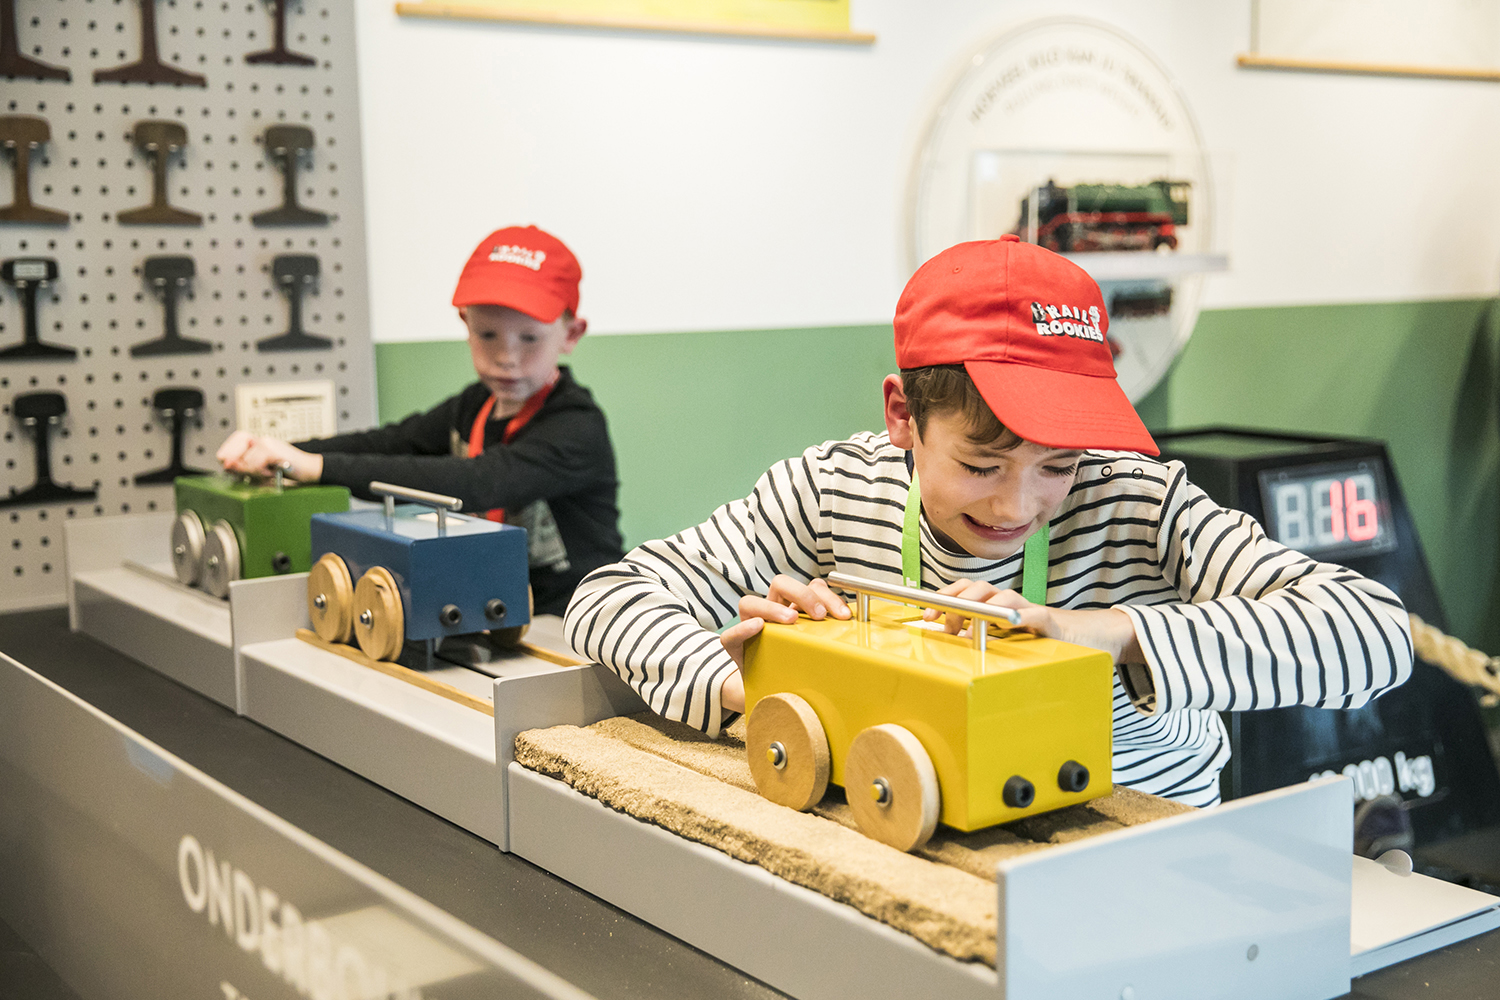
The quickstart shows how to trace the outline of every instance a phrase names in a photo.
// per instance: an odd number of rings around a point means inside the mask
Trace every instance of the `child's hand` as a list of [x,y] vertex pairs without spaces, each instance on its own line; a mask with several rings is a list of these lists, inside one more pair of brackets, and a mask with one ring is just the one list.
[[[1116,663],[1124,662],[1145,663],[1135,631],[1133,620],[1125,613],[1116,609],[1086,610],[1061,609],[1032,604],[1013,590],[1001,590],[990,583],[961,580],[939,590],[938,594],[1014,609],[1022,615],[1018,628],[1040,635],[1109,652]],[[942,616],[946,632],[957,634],[969,621],[960,614],[927,608],[923,613],[924,620],[934,621]]]
[[300,482],[316,482],[322,477],[322,455],[305,452],[285,442],[273,438],[257,436],[238,430],[224,442],[216,453],[216,458],[227,471],[253,475],[271,476],[278,465],[288,470],[288,475]]
[[851,615],[848,605],[823,579],[817,578],[805,584],[789,576],[779,575],[773,578],[767,597],[748,595],[742,598],[739,605],[739,611],[742,621],[758,619],[782,623],[793,623],[801,612],[816,621],[829,616],[840,619],[848,619]]

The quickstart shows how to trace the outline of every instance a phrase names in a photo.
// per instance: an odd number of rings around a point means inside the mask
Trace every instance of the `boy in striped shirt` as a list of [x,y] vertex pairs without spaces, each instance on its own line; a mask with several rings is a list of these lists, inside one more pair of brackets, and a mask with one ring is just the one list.
[[[1013,608],[1033,632],[1108,651],[1116,662],[1113,782],[1199,806],[1214,804],[1230,746],[1218,712],[1304,705],[1352,709],[1407,679],[1412,658],[1407,614],[1390,590],[1342,567],[1316,562],[1267,538],[1252,517],[1220,508],[1186,479],[1181,464],[1154,461],[1157,448],[1115,379],[1100,289],[1084,271],[1057,254],[1009,236],[951,247],[921,267],[902,292],[894,323],[899,373],[883,382],[886,432],[824,443],[768,470],[749,497],[722,506],[704,524],[639,548],[584,579],[568,609],[565,633],[576,652],[615,669],[660,714],[715,735],[743,709],[742,646],[767,621],[850,616],[846,601],[824,581],[829,572],[842,572]],[[944,626],[956,633],[966,622],[950,614]]]

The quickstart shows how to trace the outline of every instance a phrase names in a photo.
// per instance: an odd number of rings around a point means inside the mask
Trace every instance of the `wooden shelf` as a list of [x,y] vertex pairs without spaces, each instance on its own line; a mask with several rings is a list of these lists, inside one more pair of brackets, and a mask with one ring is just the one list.
[[1419,77],[1441,79],[1500,82],[1500,69],[1428,67],[1294,59],[1269,57],[1252,54],[1242,54],[1237,59],[1238,65],[1243,68],[1330,73]]
[[396,13],[402,16],[441,19],[456,19],[539,25],[702,35],[722,35],[751,38],[854,45],[872,45],[877,38],[873,34],[854,32],[837,32],[665,19],[590,17],[530,11],[512,11],[492,4],[425,2],[421,0],[406,0],[396,3]]

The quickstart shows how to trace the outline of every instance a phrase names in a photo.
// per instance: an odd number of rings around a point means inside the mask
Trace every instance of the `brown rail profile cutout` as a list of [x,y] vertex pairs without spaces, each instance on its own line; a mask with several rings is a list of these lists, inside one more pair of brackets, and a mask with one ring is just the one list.
[[141,58],[135,62],[111,69],[95,71],[93,78],[95,83],[106,82],[160,84],[207,87],[206,78],[201,75],[190,73],[162,63],[158,54],[156,23],[156,0],[139,0],[141,9]]
[[58,268],[56,260],[51,258],[13,258],[0,263],[0,280],[14,288],[22,305],[24,335],[22,343],[0,350],[0,360],[75,358],[77,349],[46,343],[40,340],[38,317],[38,292],[57,280]]
[[48,79],[66,81],[72,80],[69,69],[50,65],[27,57],[20,53],[16,23],[15,0],[0,0],[0,76],[44,80]]
[[142,264],[142,276],[155,294],[161,298],[164,309],[164,332],[160,338],[131,346],[130,351],[131,357],[142,357],[210,353],[213,349],[212,342],[182,337],[179,332],[178,315],[178,303],[195,274],[195,266],[192,257],[176,255],[149,257]]
[[315,66],[317,61],[314,57],[292,52],[287,48],[286,35],[287,7],[286,0],[270,0],[273,8],[274,32],[273,47],[268,50],[247,54],[245,58],[246,63],[306,66]]
[[279,207],[254,214],[251,219],[254,226],[291,226],[328,224],[330,218],[328,214],[303,207],[298,203],[297,184],[300,166],[310,164],[315,144],[312,129],[298,125],[272,125],[266,129],[263,142],[267,152],[283,174],[283,203]]
[[67,411],[66,400],[62,394],[54,392],[35,392],[16,396],[12,402],[11,414],[34,439],[36,463],[36,477],[33,486],[19,492],[12,486],[8,497],[0,498],[0,507],[47,503],[71,500],[90,500],[96,497],[97,489],[80,490],[57,484],[50,475],[50,432],[60,424]]
[[310,629],[300,628],[296,630],[297,638],[374,670],[493,717],[495,709],[490,701],[396,663],[372,659],[355,646],[327,642]]
[[119,212],[116,219],[123,225],[172,225],[201,226],[203,221],[200,214],[174,207],[168,203],[167,178],[170,159],[184,148],[187,142],[186,127],[176,121],[144,120],[135,123],[133,130],[133,143],[152,162],[153,186],[152,204],[143,207]]
[[50,126],[45,118],[26,115],[2,115],[0,119],[0,144],[14,159],[13,190],[12,204],[0,207],[0,222],[11,223],[66,225],[70,219],[68,213],[34,205],[30,196],[30,165],[33,152],[50,140]]
[[189,420],[201,428],[205,394],[200,389],[183,387],[169,387],[158,390],[152,397],[152,406],[158,417],[168,424],[172,440],[171,459],[165,468],[137,475],[134,479],[135,485],[170,484],[179,476],[196,476],[212,474],[208,471],[186,467],[184,460],[184,443]]
[[272,267],[273,279],[278,288],[285,292],[289,301],[289,327],[286,333],[257,341],[257,351],[272,352],[313,349],[332,349],[332,340],[308,333],[302,327],[303,295],[315,287],[320,271],[318,258],[314,255],[286,254],[273,257]]

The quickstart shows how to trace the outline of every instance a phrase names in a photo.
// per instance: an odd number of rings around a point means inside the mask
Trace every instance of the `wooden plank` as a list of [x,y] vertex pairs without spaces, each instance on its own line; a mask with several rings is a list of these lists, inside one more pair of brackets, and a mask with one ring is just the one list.
[[491,4],[426,2],[419,0],[402,0],[395,5],[397,15],[441,19],[458,19],[568,27],[578,27],[704,35],[726,35],[740,37],[856,45],[873,45],[876,35],[858,32],[831,32],[803,29],[783,29],[670,19],[642,19],[595,17],[528,11],[509,11]]
[[1241,54],[1236,61],[1241,68],[1371,75],[1403,76],[1442,79],[1500,82],[1500,69],[1455,68],[1391,65],[1268,57],[1252,54]]
[[585,661],[532,644],[524,641],[517,643],[517,648],[538,659],[561,666],[572,667],[585,665]]
[[495,708],[491,702],[419,672],[392,662],[373,660],[356,647],[326,642],[309,629],[300,628],[295,631],[298,638],[320,648],[344,657],[351,661],[493,717]]

